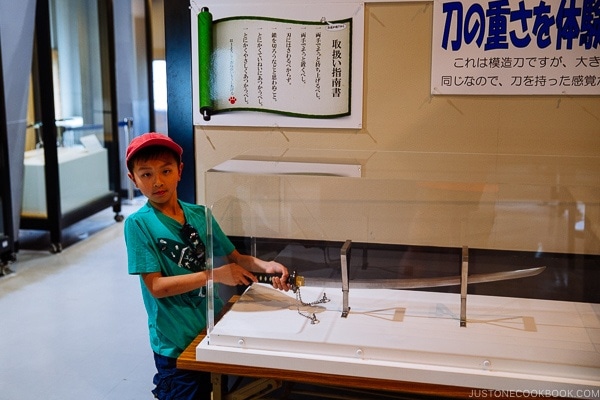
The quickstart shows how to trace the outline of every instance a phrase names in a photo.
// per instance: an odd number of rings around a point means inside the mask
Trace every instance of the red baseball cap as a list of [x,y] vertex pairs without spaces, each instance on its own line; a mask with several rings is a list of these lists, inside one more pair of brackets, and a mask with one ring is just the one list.
[[166,147],[174,151],[181,157],[183,150],[181,146],[180,146],[168,136],[160,133],[152,132],[148,133],[145,133],[134,138],[130,143],[126,151],[126,164],[133,155],[142,149],[151,146],[161,146]]

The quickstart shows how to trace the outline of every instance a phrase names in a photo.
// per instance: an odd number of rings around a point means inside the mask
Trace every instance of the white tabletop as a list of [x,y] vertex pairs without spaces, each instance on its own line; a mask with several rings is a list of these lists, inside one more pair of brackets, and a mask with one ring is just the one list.
[[325,292],[332,301],[315,306],[300,306],[301,313],[314,313],[320,323],[314,324],[298,312],[298,303],[294,294],[281,292],[264,285],[253,284],[200,344],[196,352],[198,360],[314,372],[501,390],[560,390],[569,397],[583,397],[581,390],[600,395],[600,305],[594,304],[502,297],[469,295],[467,299],[467,327],[459,327],[460,294],[378,289],[350,289],[350,313],[347,318],[341,318],[342,302],[341,289],[301,288],[302,299],[306,302],[317,300]]

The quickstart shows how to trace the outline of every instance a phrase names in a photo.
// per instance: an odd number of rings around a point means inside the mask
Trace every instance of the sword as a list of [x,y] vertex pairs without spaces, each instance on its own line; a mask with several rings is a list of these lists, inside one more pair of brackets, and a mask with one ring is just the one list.
[[[438,287],[451,286],[456,286],[461,284],[461,275],[444,277],[428,278],[385,279],[354,279],[349,281],[350,286],[354,288],[381,289],[408,289]],[[474,274],[468,276],[467,281],[468,284],[473,284],[509,280],[535,276],[544,271],[546,266],[490,273]],[[288,277],[287,282],[295,293],[301,286],[322,287],[342,287],[341,279],[307,277],[299,275],[294,270]],[[281,277],[281,274],[261,273],[253,273],[257,278],[259,283],[270,283],[274,277]]]

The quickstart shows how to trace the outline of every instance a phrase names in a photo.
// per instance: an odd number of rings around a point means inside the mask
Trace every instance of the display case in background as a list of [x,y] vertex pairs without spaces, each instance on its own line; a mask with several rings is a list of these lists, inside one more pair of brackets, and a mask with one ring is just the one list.
[[[107,150],[103,147],[92,149],[87,149],[81,145],[69,147],[58,147],[58,158],[61,206],[63,213],[68,213],[105,196],[109,193],[108,160]],[[38,149],[25,152],[24,166],[24,190],[22,212],[22,216],[29,217],[47,217],[45,174],[45,163],[43,149]]]
[[[50,252],[62,251],[62,229],[112,206],[117,221],[121,221],[121,178],[116,91],[112,6],[110,2],[92,2],[93,7],[76,1],[69,1],[59,7],[54,0],[43,0],[36,3],[36,42],[32,72],[33,92],[29,102],[30,116],[38,123],[32,123],[27,133],[30,137],[31,149],[26,147],[24,161],[23,204],[20,221],[20,230],[44,230],[50,233]],[[87,26],[84,33],[77,26]],[[19,247],[23,247],[25,240],[19,240]]]
[[120,206],[121,199],[119,193],[114,188],[110,165],[117,162],[93,133],[82,138],[94,138],[95,146],[78,144],[67,147],[53,147],[50,151],[56,153],[56,162],[46,163],[46,153],[48,149],[42,148],[26,151],[24,158],[23,200],[21,211],[21,230],[48,230],[51,237],[50,252],[60,252],[62,248],[62,229],[98,212],[109,207],[115,211],[115,220],[121,221]]
[[[218,323],[208,327],[208,336],[196,348],[198,361],[266,368],[294,369],[318,373],[509,391],[544,390],[583,390],[596,394],[600,388],[600,251],[597,222],[600,211],[596,160],[579,158],[563,169],[548,171],[548,160],[540,157],[538,170],[525,169],[518,156],[448,155],[383,152],[314,150],[312,158],[294,157],[292,149],[279,159],[264,149],[217,166],[206,173],[206,196],[214,217],[240,251],[280,262],[308,280],[328,279],[336,284],[301,287],[298,292],[279,292],[264,284],[255,284],[241,292],[241,297]],[[487,274],[545,266],[539,275],[518,279],[467,285],[463,294],[460,286],[396,290],[389,287],[389,281],[453,276]],[[341,288],[344,258],[348,262],[349,290],[346,298]],[[352,286],[359,279],[379,282],[380,288],[365,289]],[[337,173],[339,164],[361,172],[357,175]],[[306,169],[285,170],[286,163],[305,164]],[[229,288],[219,287],[220,296],[226,300],[233,294]],[[444,172],[427,167],[433,163],[446,165]],[[341,250],[351,242],[351,257]],[[349,314],[343,318],[346,299],[349,304]],[[463,306],[467,318],[462,325]]]

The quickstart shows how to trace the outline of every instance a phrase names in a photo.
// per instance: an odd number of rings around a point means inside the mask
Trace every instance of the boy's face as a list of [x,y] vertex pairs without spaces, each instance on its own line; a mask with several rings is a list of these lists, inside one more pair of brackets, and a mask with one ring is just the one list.
[[158,205],[165,204],[177,199],[177,185],[180,180],[183,167],[183,163],[178,164],[174,156],[168,152],[166,152],[154,157],[146,160],[140,159],[135,160],[132,173],[127,174],[144,196],[148,198],[150,202]]

